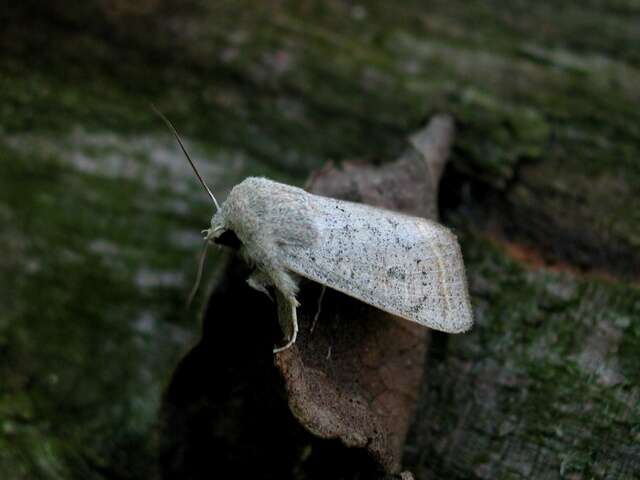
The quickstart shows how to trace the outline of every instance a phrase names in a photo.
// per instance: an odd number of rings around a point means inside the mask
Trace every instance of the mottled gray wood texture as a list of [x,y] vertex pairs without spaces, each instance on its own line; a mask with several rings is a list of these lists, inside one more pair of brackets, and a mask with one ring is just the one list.
[[[640,468],[639,280],[640,116],[640,6],[632,0],[498,1],[390,1],[211,2],[102,0],[81,2],[6,2],[0,12],[0,379],[0,477],[5,478],[152,478],[156,476],[158,400],[176,363],[200,335],[195,311],[184,311],[184,299],[194,279],[202,227],[210,217],[210,205],[164,126],[148,109],[152,101],[175,123],[215,193],[224,198],[231,187],[250,175],[301,185],[314,168],[349,157],[361,163],[352,173],[327,177],[349,199],[362,179],[379,178],[373,169],[403,150],[406,137],[436,111],[451,112],[459,129],[439,191],[440,214],[461,240],[476,323],[471,333],[447,338],[434,334],[425,371],[393,369],[423,378],[424,389],[402,461],[421,479],[636,479]],[[300,478],[343,460],[340,444],[323,447],[331,462],[299,464],[312,441],[287,423],[289,407],[265,394],[278,380],[262,373],[273,368],[269,344],[280,342],[279,327],[250,321],[274,306],[246,285],[247,270],[229,277],[239,289],[216,290],[210,319],[236,318],[237,322],[205,322],[204,341],[179,366],[167,395],[176,412],[192,412],[190,423],[170,422],[176,456],[162,456],[162,473],[177,479],[210,478],[224,465],[273,472],[274,478]],[[424,203],[420,189],[387,187],[401,208]],[[421,174],[407,167],[397,185],[411,186]],[[236,399],[256,387],[250,415]],[[380,192],[373,188],[362,198],[365,203],[380,204]],[[236,449],[256,456],[240,462]],[[302,303],[312,308],[317,292]],[[222,267],[213,254],[209,268]]]

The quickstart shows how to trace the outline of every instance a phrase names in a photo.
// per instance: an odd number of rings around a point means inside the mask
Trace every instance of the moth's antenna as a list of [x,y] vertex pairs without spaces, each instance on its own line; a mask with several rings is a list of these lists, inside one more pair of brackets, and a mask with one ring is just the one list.
[[191,159],[177,131],[171,122],[156,108],[154,104],[150,104],[152,108],[158,116],[162,119],[173,134],[200,182],[211,198],[214,204],[217,212],[220,208],[218,202],[209,188],[201,176],[194,163]]
[[199,287],[203,273],[206,257],[209,245],[208,239],[205,239],[202,251],[201,251],[196,279],[193,287],[189,295],[187,303],[187,308],[191,305],[199,288]]

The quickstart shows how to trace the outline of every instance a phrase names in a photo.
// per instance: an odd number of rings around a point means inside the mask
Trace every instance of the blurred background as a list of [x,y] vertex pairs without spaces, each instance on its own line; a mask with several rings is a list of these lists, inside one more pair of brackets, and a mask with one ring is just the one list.
[[[436,112],[452,113],[459,132],[440,192],[441,217],[462,239],[477,323],[473,333],[450,338],[446,352],[430,357],[416,423],[406,450],[406,465],[421,478],[581,478],[640,479],[640,81],[640,2],[635,0],[531,1],[317,1],[95,0],[79,2],[25,0],[2,5],[0,16],[0,474],[3,479],[156,479],[158,407],[174,366],[199,337],[199,309],[207,300],[202,293],[190,310],[183,306],[195,276],[201,229],[207,227],[213,209],[167,129],[149,107],[152,102],[174,122],[211,188],[221,200],[246,175],[263,175],[300,186],[311,171],[329,161],[357,159],[378,163],[401,153],[406,137]],[[217,268],[215,254],[208,263],[207,280]]]

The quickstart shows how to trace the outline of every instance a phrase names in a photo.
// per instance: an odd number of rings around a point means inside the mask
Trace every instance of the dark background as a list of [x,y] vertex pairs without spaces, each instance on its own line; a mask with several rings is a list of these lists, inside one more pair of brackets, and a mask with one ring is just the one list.
[[[421,478],[581,478],[635,479],[640,469],[640,254],[640,3],[633,0],[535,1],[237,1],[117,0],[58,2],[11,2],[0,13],[0,475],[6,479],[56,478],[153,478],[156,474],[158,407],[174,366],[199,336],[198,316],[204,293],[188,311],[183,304],[195,275],[201,228],[206,228],[212,209],[166,129],[148,106],[154,102],[176,125],[219,199],[244,176],[259,174],[298,185],[326,160],[361,159],[377,163],[401,152],[405,137],[436,111],[454,114],[459,131],[439,195],[443,221],[457,231],[463,243],[477,325],[471,334],[450,338],[446,352],[432,357],[416,422],[406,450],[406,465]],[[214,282],[215,257],[209,261],[207,282]]]

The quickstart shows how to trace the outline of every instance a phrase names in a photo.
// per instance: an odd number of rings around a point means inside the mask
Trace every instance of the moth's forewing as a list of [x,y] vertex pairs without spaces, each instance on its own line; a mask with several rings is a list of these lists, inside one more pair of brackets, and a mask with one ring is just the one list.
[[437,330],[453,333],[468,331],[473,322],[462,256],[456,237],[446,228],[434,222],[356,203],[346,202],[309,194],[309,212],[318,238],[310,245],[282,245],[282,258],[286,267],[302,276],[344,293],[380,309]]

